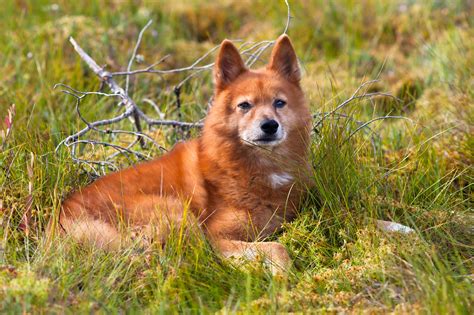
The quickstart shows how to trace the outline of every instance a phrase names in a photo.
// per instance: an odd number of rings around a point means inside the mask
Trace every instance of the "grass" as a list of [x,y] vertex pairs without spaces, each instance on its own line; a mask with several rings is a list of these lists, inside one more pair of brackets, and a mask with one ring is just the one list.
[[[473,196],[474,54],[474,9],[470,1],[372,1],[290,1],[293,17],[290,32],[305,71],[303,84],[314,112],[328,112],[350,96],[360,83],[375,78],[380,80],[367,91],[388,91],[400,98],[402,103],[385,98],[353,102],[344,113],[364,122],[383,114],[402,115],[413,120],[382,120],[370,125],[381,136],[372,143],[370,133],[361,132],[346,140],[357,125],[349,119],[327,119],[313,136],[312,155],[316,188],[312,188],[297,220],[285,224],[282,234],[273,236],[287,247],[295,265],[287,279],[273,278],[257,263],[241,270],[219,259],[202,236],[183,238],[179,232],[170,235],[166,247],[141,251],[136,245],[113,254],[81,246],[66,238],[46,237],[45,225],[56,216],[61,200],[68,192],[90,180],[65,149],[54,151],[60,141],[82,126],[73,109],[73,100],[52,88],[59,81],[81,90],[96,90],[100,84],[66,41],[71,34],[96,60],[114,70],[124,69],[140,28],[152,17],[155,22],[145,37],[140,52],[148,64],[168,53],[172,53],[165,67],[184,66],[226,37],[253,40],[275,38],[283,29],[287,11],[283,2],[253,1],[146,1],[142,2],[76,1],[20,1],[4,2],[0,24],[0,116],[2,120],[11,104],[17,105],[10,137],[0,140],[0,252],[0,311],[10,313],[139,312],[234,313],[316,312],[437,313],[469,314],[473,312],[474,232]],[[157,77],[144,75],[132,82],[134,99],[149,97],[158,103],[168,119],[178,117],[169,83]],[[183,113],[188,121],[201,118],[212,90],[209,74],[184,86]],[[373,218],[397,221],[416,229],[415,235],[392,235],[379,232],[374,225]],[[97,98],[89,98],[81,105],[88,118],[112,116],[115,107]],[[171,129],[149,131],[166,147],[171,147],[179,135]],[[22,218],[27,210],[31,214],[27,230]]]

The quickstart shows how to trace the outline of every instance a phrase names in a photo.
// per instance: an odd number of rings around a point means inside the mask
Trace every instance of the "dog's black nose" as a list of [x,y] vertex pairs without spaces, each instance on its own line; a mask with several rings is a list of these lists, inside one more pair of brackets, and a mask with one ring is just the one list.
[[262,131],[263,131],[267,134],[272,135],[276,133],[278,129],[279,125],[278,122],[272,119],[273,120],[267,120],[262,123],[261,126]]

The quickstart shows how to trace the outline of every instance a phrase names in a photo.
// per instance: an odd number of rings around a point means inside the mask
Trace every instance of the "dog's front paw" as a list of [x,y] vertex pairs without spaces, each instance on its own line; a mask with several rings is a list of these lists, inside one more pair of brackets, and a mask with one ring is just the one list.
[[275,242],[270,242],[266,243],[260,243],[265,246],[265,253],[266,253],[264,261],[265,264],[274,276],[285,276],[288,272],[292,264],[292,262],[287,250],[282,244]]

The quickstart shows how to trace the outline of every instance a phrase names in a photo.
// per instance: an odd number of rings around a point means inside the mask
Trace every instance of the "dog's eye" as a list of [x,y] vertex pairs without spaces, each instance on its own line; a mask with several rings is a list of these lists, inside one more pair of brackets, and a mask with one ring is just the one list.
[[273,104],[276,108],[282,108],[286,105],[286,101],[280,99],[276,99]]
[[250,103],[245,101],[246,102],[239,103],[238,106],[240,109],[247,110],[251,108],[253,106]]

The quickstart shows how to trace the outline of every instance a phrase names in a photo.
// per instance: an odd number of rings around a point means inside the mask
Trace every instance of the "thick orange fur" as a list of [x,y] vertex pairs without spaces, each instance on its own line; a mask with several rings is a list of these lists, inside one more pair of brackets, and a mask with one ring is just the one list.
[[[217,59],[214,73],[215,85],[214,103],[206,119],[201,137],[188,142],[177,144],[172,151],[159,158],[101,178],[71,195],[62,205],[60,222],[65,231],[78,240],[93,242],[100,247],[117,248],[122,242],[121,224],[153,232],[153,238],[165,239],[171,225],[183,222],[183,208],[188,207],[193,216],[186,224],[198,224],[208,236],[215,248],[227,257],[241,257],[253,259],[259,255],[279,270],[289,267],[290,260],[285,248],[276,242],[257,242],[279,229],[282,223],[295,217],[305,186],[308,182],[308,150],[310,127],[310,114],[299,84],[300,74],[295,53],[288,37],[284,35],[277,40],[267,67],[254,71],[246,68],[236,48],[228,41],[223,42]],[[282,137],[275,145],[260,145],[247,140],[256,132],[255,125],[266,119],[275,119],[281,125]],[[284,99],[286,105],[281,108],[275,106],[275,99]],[[250,109],[243,109],[238,105],[244,101],[252,105]]]

